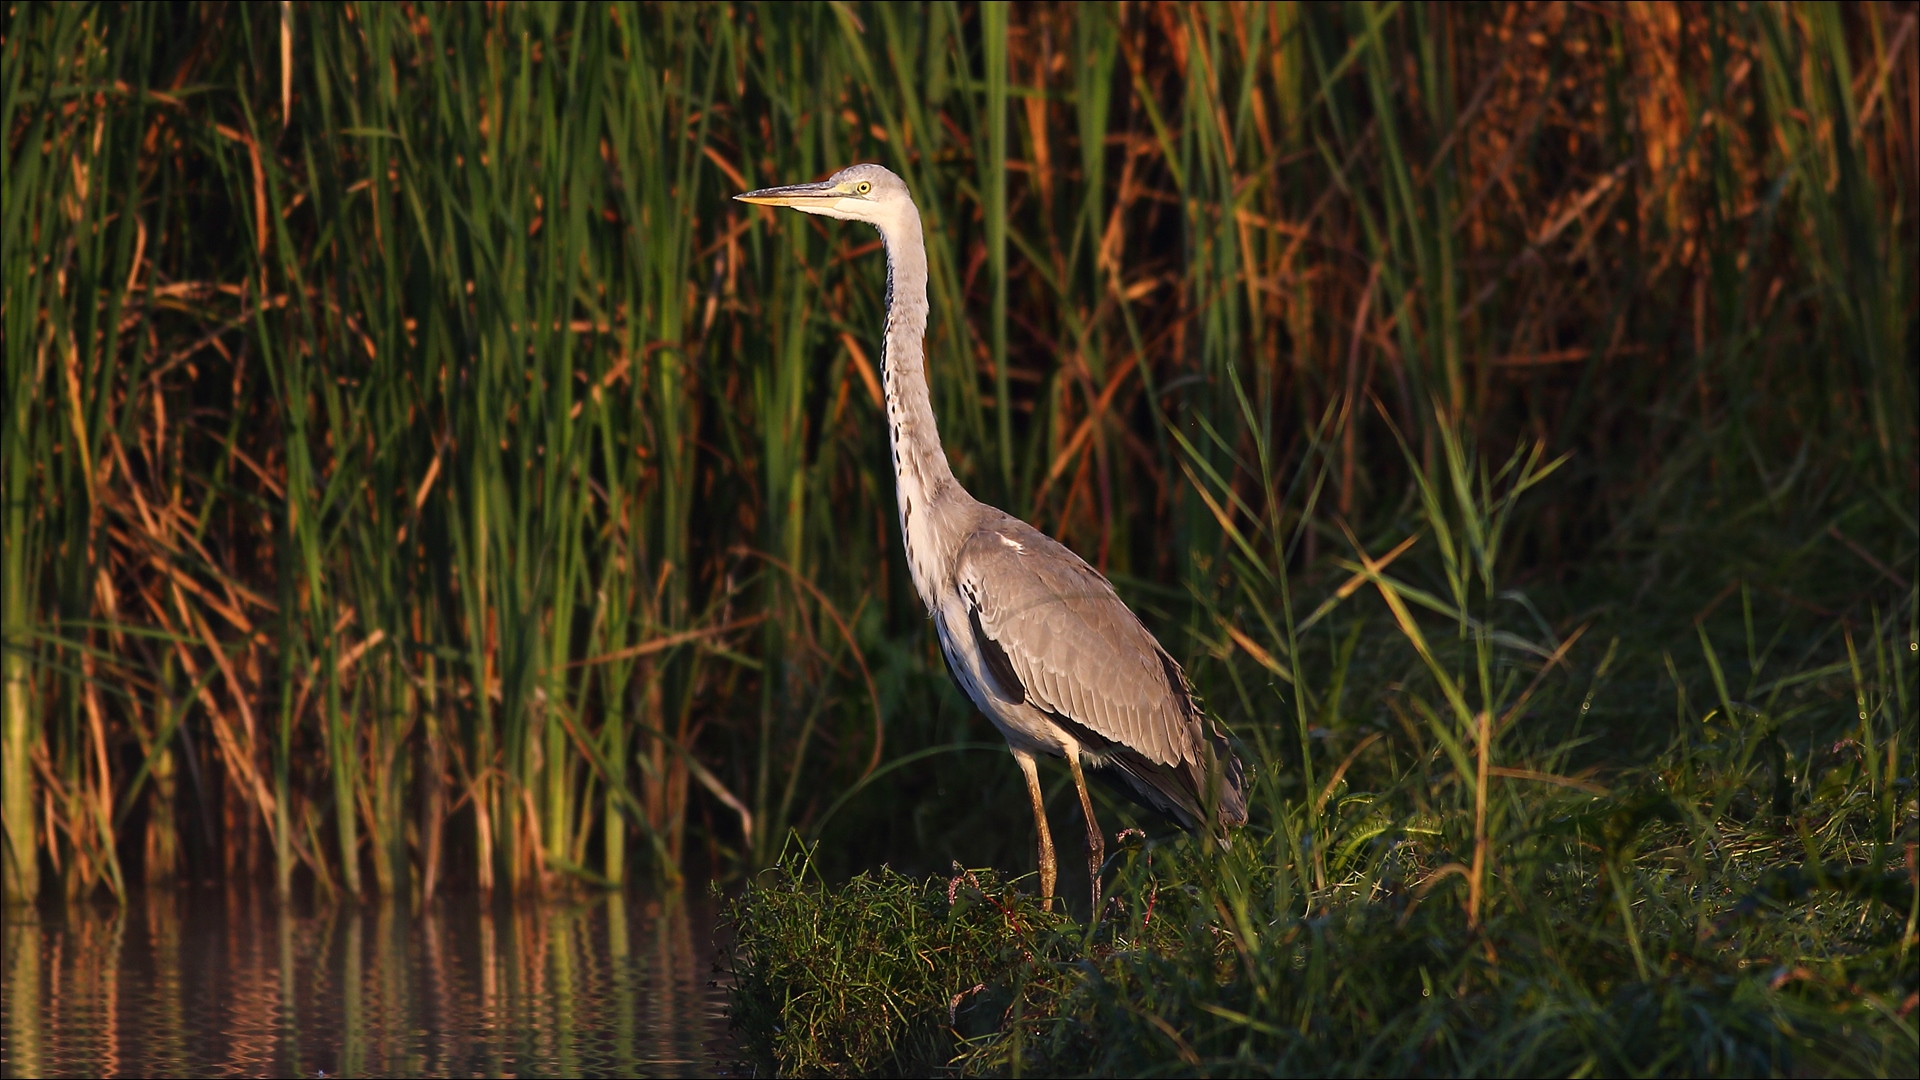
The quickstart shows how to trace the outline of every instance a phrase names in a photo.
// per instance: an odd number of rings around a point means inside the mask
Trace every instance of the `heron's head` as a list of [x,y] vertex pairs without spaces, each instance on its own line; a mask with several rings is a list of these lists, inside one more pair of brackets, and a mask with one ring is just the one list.
[[918,225],[918,214],[904,182],[891,171],[877,164],[857,164],[840,170],[822,182],[762,189],[734,196],[737,200],[759,205],[784,206],[808,213],[841,219],[869,222],[888,234],[891,226],[911,221]]

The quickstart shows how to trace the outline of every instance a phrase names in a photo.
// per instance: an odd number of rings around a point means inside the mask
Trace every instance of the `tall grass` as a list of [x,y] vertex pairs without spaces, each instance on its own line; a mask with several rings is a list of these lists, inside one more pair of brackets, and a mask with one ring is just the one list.
[[[1904,7],[1520,7],[1440,12],[1389,5],[281,6],[33,6],[11,9],[4,34],[6,427],[4,808],[7,895],[123,889],[130,875],[269,875],[281,889],[430,895],[449,880],[514,891],[771,861],[792,830],[827,831],[837,858],[1028,857],[998,806],[1020,804],[1005,762],[944,752],[981,736],[942,674],[897,554],[876,371],[883,274],[870,237],[728,203],[731,193],[877,159],[906,177],[928,222],[933,395],[950,455],[970,488],[1064,538],[1116,578],[1239,727],[1316,890],[1341,819],[1327,783],[1353,750],[1346,660],[1315,677],[1299,659],[1364,625],[1304,602],[1378,595],[1409,642],[1420,604],[1451,621],[1413,653],[1426,689],[1398,703],[1447,756],[1468,795],[1502,762],[1499,729],[1533,670],[1573,640],[1567,612],[1640,611],[1634,672],[1664,671],[1658,652],[1743,604],[1818,607],[1821,629],[1792,624],[1808,671],[1847,661],[1871,745],[1887,829],[1902,819],[1898,747],[1910,748],[1914,519],[1915,19]],[[1515,605],[1553,614],[1518,654],[1488,634]],[[1673,670],[1696,706],[1725,672],[1689,648]],[[1469,880],[1485,886],[1493,804],[1476,804]],[[1605,744],[1628,758],[1653,726],[1642,709]],[[1424,528],[1408,559],[1425,581],[1390,573],[1383,554]]]

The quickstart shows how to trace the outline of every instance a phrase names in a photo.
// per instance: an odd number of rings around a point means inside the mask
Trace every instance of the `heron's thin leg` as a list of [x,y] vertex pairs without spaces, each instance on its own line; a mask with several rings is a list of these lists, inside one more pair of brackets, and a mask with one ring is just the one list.
[[1045,812],[1035,758],[1029,753],[1015,749],[1013,754],[1023,773],[1032,803],[1038,834],[1038,854],[1043,906],[1043,910],[1051,911],[1057,877],[1057,868],[1053,844]]
[[1101,896],[1101,870],[1104,860],[1104,838],[1095,816],[1077,748],[1067,754],[1067,758],[1078,793],[1087,829],[1088,859],[1092,904],[1090,921],[1099,919]]

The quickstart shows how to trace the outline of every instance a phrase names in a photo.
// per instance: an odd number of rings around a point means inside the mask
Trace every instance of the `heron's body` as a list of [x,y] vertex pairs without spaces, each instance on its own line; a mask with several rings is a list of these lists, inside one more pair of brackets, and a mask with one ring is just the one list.
[[741,199],[875,224],[881,232],[888,258],[888,299],[882,365],[902,533],[912,580],[932,619],[945,657],[959,685],[1004,735],[1027,780],[1039,831],[1043,895],[1051,902],[1055,875],[1051,840],[1040,796],[1036,760],[1041,755],[1065,758],[1074,776],[1088,827],[1090,871],[1097,915],[1102,841],[1084,781],[1082,762],[1117,772],[1134,798],[1193,830],[1223,828],[1246,820],[1241,769],[1219,730],[1201,712],[1180,668],[1124,604],[1106,579],[1067,548],[1021,520],[974,499],[955,479],[940,444],[924,374],[927,269],[919,214],[899,177],[878,165],[857,165],[824,182],[748,193]]

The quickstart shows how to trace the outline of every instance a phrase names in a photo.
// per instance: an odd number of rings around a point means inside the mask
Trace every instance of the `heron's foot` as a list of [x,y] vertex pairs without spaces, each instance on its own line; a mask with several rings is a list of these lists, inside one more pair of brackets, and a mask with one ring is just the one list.
[[1069,765],[1080,801],[1087,832],[1087,853],[1091,894],[1090,922],[1097,922],[1100,917],[1101,875],[1105,852],[1104,836],[1097,822],[1078,753],[1070,752],[1067,756]]
[[1057,868],[1053,843],[1045,812],[1043,796],[1040,787],[1035,760],[1029,752],[1015,750],[1014,757],[1023,773],[1031,802],[1036,824],[1038,847],[1037,853],[1041,883],[1042,906],[1044,911],[1051,913],[1057,877]]

